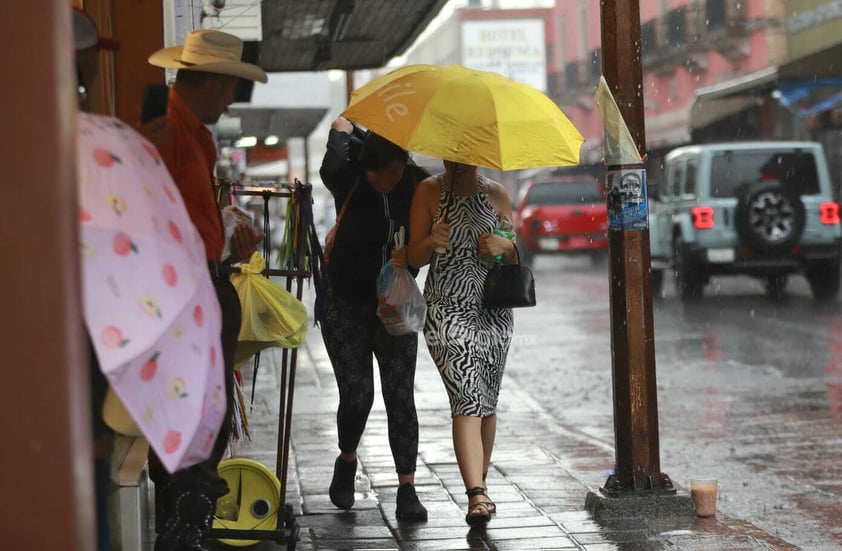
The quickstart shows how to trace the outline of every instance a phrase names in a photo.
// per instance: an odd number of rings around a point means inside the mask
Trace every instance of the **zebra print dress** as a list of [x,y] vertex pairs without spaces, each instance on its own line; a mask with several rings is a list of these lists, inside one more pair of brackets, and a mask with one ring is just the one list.
[[453,416],[485,417],[495,414],[506,359],[513,331],[513,315],[511,309],[486,309],[482,304],[482,289],[488,269],[480,260],[478,250],[478,238],[480,234],[493,232],[498,222],[497,214],[483,191],[484,180],[481,176],[474,194],[463,197],[455,196],[439,174],[441,193],[435,219],[441,219],[443,215],[451,227],[451,243],[445,252],[434,256],[426,279],[424,293],[428,308],[424,331],[427,346],[443,380],[448,395]]

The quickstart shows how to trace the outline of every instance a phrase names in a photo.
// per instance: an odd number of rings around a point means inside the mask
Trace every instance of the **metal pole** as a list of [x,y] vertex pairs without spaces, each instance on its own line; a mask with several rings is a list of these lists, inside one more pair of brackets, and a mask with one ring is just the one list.
[[354,83],[354,71],[349,69],[346,73],[346,104],[349,104],[351,99],[351,95],[354,89],[355,84]]
[[[609,209],[616,208],[619,215],[609,226],[610,274],[610,303],[612,343],[612,370],[615,434],[616,469],[601,490],[607,497],[642,493],[676,493],[669,478],[660,471],[657,401],[650,267],[649,233],[646,209],[645,169],[643,164],[607,166],[607,183],[619,195],[621,208],[609,201]],[[603,73],[641,155],[645,156],[645,138],[641,56],[640,51],[640,12],[638,0],[602,0],[601,9]],[[643,212],[627,207],[642,199]]]

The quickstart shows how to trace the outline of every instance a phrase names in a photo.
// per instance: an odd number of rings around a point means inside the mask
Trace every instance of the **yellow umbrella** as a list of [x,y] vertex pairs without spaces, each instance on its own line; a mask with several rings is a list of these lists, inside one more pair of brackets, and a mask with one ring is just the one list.
[[501,170],[509,170],[578,164],[582,136],[553,101],[535,88],[508,79],[497,73],[469,69],[462,66],[410,65],[373,80],[353,92],[350,103],[343,116],[377,133],[406,149],[442,159]]

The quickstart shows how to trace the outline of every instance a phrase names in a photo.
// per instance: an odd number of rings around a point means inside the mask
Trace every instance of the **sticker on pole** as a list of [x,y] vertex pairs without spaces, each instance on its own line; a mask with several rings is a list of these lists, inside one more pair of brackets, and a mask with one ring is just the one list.
[[614,230],[636,230],[641,231],[648,228],[648,206],[646,186],[646,169],[642,168],[620,168],[607,170],[607,203],[609,222],[609,229]]

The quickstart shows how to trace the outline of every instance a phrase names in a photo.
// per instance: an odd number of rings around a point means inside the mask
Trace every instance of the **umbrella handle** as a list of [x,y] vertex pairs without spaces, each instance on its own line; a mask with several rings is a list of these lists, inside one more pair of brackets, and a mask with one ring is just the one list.
[[[444,247],[435,247],[434,252],[438,254],[442,254],[446,252],[446,248]],[[446,217],[446,213],[443,213],[441,219],[436,221],[435,223],[447,223]]]

